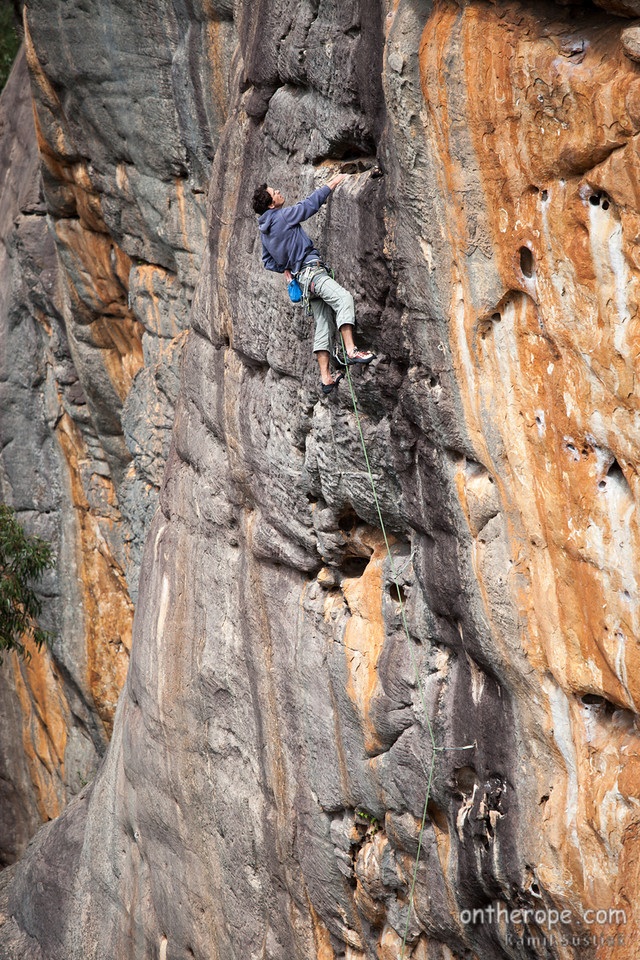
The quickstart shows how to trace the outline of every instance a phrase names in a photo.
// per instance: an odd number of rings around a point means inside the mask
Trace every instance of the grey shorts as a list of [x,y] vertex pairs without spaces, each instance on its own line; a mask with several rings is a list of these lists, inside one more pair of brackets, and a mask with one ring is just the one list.
[[355,325],[355,313],[353,296],[332,278],[323,267],[319,273],[317,266],[304,267],[297,278],[304,291],[311,277],[312,281],[308,291],[309,303],[315,322],[314,352],[323,351],[331,352],[335,330],[346,324]]

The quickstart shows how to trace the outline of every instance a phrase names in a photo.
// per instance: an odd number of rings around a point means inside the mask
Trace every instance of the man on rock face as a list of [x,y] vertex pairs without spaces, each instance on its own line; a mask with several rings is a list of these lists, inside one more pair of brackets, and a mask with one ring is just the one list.
[[[283,195],[276,189],[263,184],[256,188],[253,198],[253,210],[260,216],[258,221],[263,249],[262,261],[266,269],[285,274],[287,281],[295,276],[309,300],[316,326],[313,348],[320,368],[323,393],[329,394],[343,376],[342,372],[332,373],[329,366],[334,323],[340,333],[346,352],[346,362],[352,364],[368,364],[376,357],[373,353],[356,349],[353,336],[355,318],[353,297],[329,275],[312,241],[300,225],[316,213],[347,175],[339,174],[299,203],[285,207]],[[339,362],[339,351],[335,355]]]

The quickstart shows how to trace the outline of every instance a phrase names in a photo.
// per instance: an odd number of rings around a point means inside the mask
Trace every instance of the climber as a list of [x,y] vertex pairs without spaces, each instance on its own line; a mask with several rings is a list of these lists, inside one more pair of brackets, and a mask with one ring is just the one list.
[[[310,306],[316,325],[313,347],[320,369],[323,393],[328,394],[335,388],[344,374],[340,371],[332,373],[330,367],[333,327],[337,326],[342,338],[346,354],[346,364],[369,364],[376,354],[356,348],[353,335],[355,322],[354,302],[352,295],[334,280],[323,263],[313,242],[299,224],[318,212],[336,187],[346,178],[346,174],[339,174],[299,203],[285,207],[283,194],[264,183],[256,188],[253,198],[253,210],[260,216],[258,221],[263,251],[262,260],[266,269],[285,274],[286,280],[297,279]],[[340,351],[336,350],[334,354],[335,361],[344,366]]]

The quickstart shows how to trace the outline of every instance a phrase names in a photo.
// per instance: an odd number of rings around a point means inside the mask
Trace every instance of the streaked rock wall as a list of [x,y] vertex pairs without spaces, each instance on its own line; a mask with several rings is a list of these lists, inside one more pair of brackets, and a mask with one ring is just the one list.
[[[447,183],[462,182],[469,154],[475,156],[483,205],[476,207],[472,190],[451,191],[447,223],[455,244],[450,308],[452,353],[477,456],[497,488],[502,512],[480,531],[474,523],[474,500],[486,486],[485,472],[461,467],[458,482],[474,537],[473,560],[498,650],[513,667],[516,651],[525,655],[529,684],[535,676],[536,699],[547,718],[538,722],[549,738],[548,751],[560,753],[562,776],[538,772],[546,851],[537,854],[539,884],[556,902],[594,907],[626,906],[634,881],[621,852],[637,833],[637,639],[638,634],[637,513],[638,198],[636,185],[639,75],[637,63],[626,57],[620,21],[588,10],[576,20],[563,23],[555,9],[526,10],[516,5],[486,10],[480,7],[452,8],[426,26],[420,50],[421,75],[429,119],[427,131]],[[483,247],[491,252],[492,289],[476,279],[476,252]],[[611,956],[632,955],[635,923],[623,927],[628,953],[617,945]],[[465,119],[458,132],[442,121],[456,111]],[[505,586],[510,588],[515,615],[505,622]],[[494,560],[500,548],[510,560],[497,577]],[[442,83],[445,75],[468,76],[461,101],[459,80]],[[536,750],[529,761],[535,770],[540,762]]]
[[[180,390],[158,511],[147,535],[128,676],[101,771],[4,877],[0,945],[8,957],[311,958],[322,960],[635,956],[637,837],[635,420],[638,73],[633,2],[569,7],[548,4],[295,2],[145,5],[145,17],[116,3],[55,5],[39,0],[26,13],[45,198],[58,251],[62,316],[90,416],[113,480],[124,568],[135,585],[136,551],[155,503],[141,492],[159,484],[178,381],[175,364],[189,319]],[[394,584],[347,389],[320,400],[309,324],[287,303],[281,278],[262,272],[250,194],[265,177],[295,200],[329,178],[346,158],[362,164],[310,226],[340,278],[355,294],[362,338],[380,354],[375,368],[353,374],[363,430],[400,585]],[[424,712],[429,713],[437,749],[413,908],[409,899],[433,746]],[[498,910],[529,910],[528,919],[494,920]],[[172,385],[167,408],[152,399],[166,378]],[[548,910],[566,911],[566,922],[550,930]],[[411,639],[403,634],[401,597]]]
[[25,15],[25,47],[32,93],[23,54],[3,95],[2,210],[3,332],[1,490],[28,528],[53,542],[59,562],[45,585],[45,618],[57,637],[50,655],[34,653],[30,665],[8,657],[0,672],[2,801],[0,862],[14,861],[41,820],[53,819],[93,775],[110,736],[117,699],[126,675],[142,543],[154,512],[170,440],[182,348],[205,236],[204,195],[220,128],[226,119],[228,75],[234,29],[225,11],[177,12],[171,22],[159,14],[154,34],[146,36],[134,11],[121,12],[117,5],[28,5]]
[[5,657],[0,676],[1,863],[10,862],[20,855],[40,822],[54,818],[93,775],[106,746],[118,695],[127,672],[132,610],[118,557],[116,527],[119,515],[110,474],[87,412],[86,400],[69,345],[60,298],[58,262],[40,186],[39,167],[25,57],[19,57],[0,102],[2,137],[0,216],[2,243],[0,249],[2,342],[0,388],[2,415],[0,422],[0,488],[4,501],[11,504],[28,530],[52,541],[59,561],[43,582],[45,625],[56,632],[52,652],[34,653],[30,662],[22,663],[14,655]]

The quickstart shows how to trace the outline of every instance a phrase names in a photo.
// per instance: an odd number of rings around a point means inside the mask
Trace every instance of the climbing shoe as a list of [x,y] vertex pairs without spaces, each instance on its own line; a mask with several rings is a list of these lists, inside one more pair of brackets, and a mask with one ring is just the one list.
[[333,376],[333,381],[328,384],[322,383],[322,393],[326,395],[330,394],[338,385],[341,379],[343,379],[344,375],[343,371],[337,371]]
[[360,364],[364,365],[369,363],[376,358],[376,355],[370,351],[355,350],[347,354],[347,364]]

